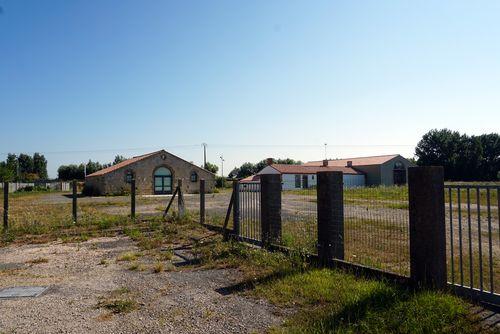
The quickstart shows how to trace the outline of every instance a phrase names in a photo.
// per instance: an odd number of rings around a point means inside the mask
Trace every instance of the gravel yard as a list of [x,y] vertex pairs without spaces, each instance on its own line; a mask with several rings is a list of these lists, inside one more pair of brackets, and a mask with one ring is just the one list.
[[[155,274],[153,267],[156,261],[146,255],[140,258],[140,270],[130,270],[130,262],[118,261],[120,254],[140,251],[133,242],[126,236],[96,238],[82,243],[67,243],[57,242],[35,245],[12,245],[0,249],[0,288],[19,286],[49,286],[48,290],[37,298],[0,299],[0,333],[138,333],[242,333],[263,332],[266,328],[282,323],[283,311],[263,301],[236,294],[222,295],[216,290],[239,283],[240,275],[236,269],[205,270],[194,266],[182,267],[166,263],[166,270]],[[97,305],[112,298],[133,301],[135,307],[127,312],[117,312]],[[171,260],[174,264],[183,260],[175,255]]]

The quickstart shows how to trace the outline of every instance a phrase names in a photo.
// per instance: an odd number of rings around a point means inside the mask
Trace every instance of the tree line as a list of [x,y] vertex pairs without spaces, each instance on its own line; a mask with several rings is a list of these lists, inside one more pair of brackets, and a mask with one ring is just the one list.
[[[267,158],[256,163],[248,162],[244,163],[239,167],[234,168],[228,175],[229,178],[238,178],[238,179],[247,177],[256,174],[268,165]],[[296,160],[288,158],[283,159],[272,159],[274,164],[302,164],[301,160]]]
[[31,182],[37,180],[45,180],[48,178],[47,167],[47,161],[43,154],[35,153],[32,156],[24,153],[17,155],[9,152],[5,161],[0,161],[0,181],[5,182]]
[[103,164],[90,160],[85,164],[77,164],[61,165],[58,169],[58,179],[63,181],[76,180],[84,180],[86,175],[89,175],[96,172],[100,170],[117,164],[126,160],[126,158],[120,155],[117,155],[112,163],[107,163]]
[[471,136],[447,129],[438,130],[434,129],[425,134],[416,146],[415,154],[417,159],[417,165],[422,166],[444,166],[445,180],[460,181],[494,181],[500,179],[500,137],[499,133],[484,134],[477,136]]

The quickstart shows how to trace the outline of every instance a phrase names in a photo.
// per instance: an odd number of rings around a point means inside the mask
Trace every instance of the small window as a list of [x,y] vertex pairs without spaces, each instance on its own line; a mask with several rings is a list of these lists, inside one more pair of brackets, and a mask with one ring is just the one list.
[[133,179],[134,175],[132,171],[128,171],[126,174],[126,178],[125,179],[126,183],[131,183],[132,179]]
[[193,171],[191,174],[190,179],[191,182],[196,182],[198,181],[198,177],[197,173]]
[[394,169],[399,170],[405,169],[403,163],[399,161],[395,163],[394,168]]
[[301,188],[301,175],[295,175],[295,188]]

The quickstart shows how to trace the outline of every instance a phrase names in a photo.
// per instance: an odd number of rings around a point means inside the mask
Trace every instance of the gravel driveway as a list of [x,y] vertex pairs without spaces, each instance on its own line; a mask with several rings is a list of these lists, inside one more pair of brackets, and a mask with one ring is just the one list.
[[[0,288],[19,286],[50,286],[49,290],[37,298],[0,299],[0,333],[138,333],[245,333],[262,332],[271,326],[282,322],[282,311],[262,301],[235,294],[223,295],[215,290],[237,284],[240,276],[236,269],[214,270],[177,267],[169,271],[154,273],[151,267],[147,267],[147,258],[140,258],[146,267],[142,270],[129,270],[130,262],[116,261],[121,253],[139,251],[130,239],[120,236],[93,239],[82,243],[68,243],[54,242],[49,244],[13,246],[0,249]],[[97,307],[99,301],[117,291],[126,291],[127,297],[137,302],[138,308],[129,312],[115,314],[104,308]]]

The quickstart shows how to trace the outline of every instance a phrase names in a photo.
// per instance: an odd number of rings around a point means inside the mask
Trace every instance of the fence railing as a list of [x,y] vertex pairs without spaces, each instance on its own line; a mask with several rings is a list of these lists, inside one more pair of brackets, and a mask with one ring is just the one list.
[[445,185],[445,200],[447,220],[447,255],[448,281],[453,285],[467,290],[473,294],[494,295],[500,293],[500,218],[499,214],[500,200],[500,186],[476,184],[465,184],[461,185]]

